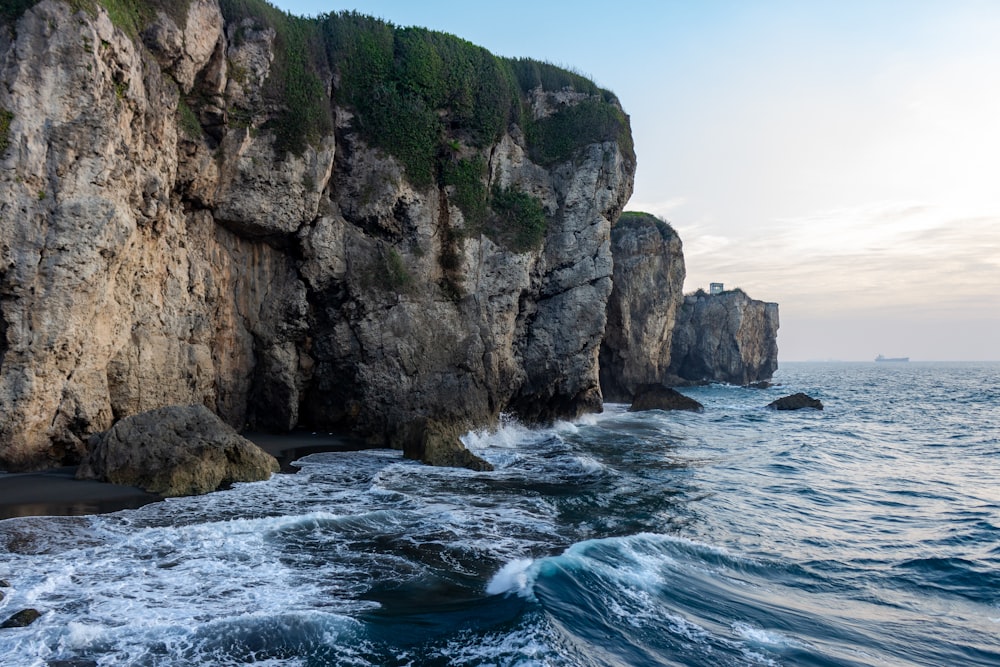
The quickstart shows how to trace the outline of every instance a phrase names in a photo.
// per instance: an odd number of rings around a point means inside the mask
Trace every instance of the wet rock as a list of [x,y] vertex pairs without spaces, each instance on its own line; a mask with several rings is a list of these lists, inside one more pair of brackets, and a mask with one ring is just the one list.
[[149,492],[167,496],[197,495],[210,492],[232,483],[265,480],[280,469],[277,460],[231,428],[204,406],[172,406],[146,412],[121,420],[108,431],[91,439],[92,452],[77,473],[77,477],[139,487]]
[[41,616],[41,612],[31,608],[19,611],[8,618],[0,625],[0,628],[14,628],[27,627],[37,620]]
[[404,445],[404,457],[422,461],[430,465],[452,467],[462,467],[477,471],[489,471],[494,469],[491,464],[469,451],[459,439],[464,430],[454,425],[443,424],[427,418],[412,425],[413,434]]
[[794,410],[806,408],[810,408],[818,410],[822,410],[824,405],[818,400],[802,392],[780,398],[767,405],[768,408],[779,410]]
[[768,389],[776,385],[768,381],[762,381],[758,382],[752,383],[745,385],[746,388],[759,389]]
[[673,410],[700,411],[704,409],[702,404],[695,400],[682,394],[674,389],[660,385],[646,385],[637,389],[635,397],[630,408],[631,412],[650,410],[660,410],[669,411]]

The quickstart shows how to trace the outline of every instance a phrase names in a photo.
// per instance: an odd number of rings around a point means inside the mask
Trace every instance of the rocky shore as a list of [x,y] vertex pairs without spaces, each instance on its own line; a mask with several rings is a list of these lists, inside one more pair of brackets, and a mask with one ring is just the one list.
[[[632,192],[636,160],[628,118],[616,97],[581,76],[545,63],[499,58],[458,38],[421,29],[403,29],[352,12],[298,20],[261,3],[150,0],[133,16],[107,12],[101,4],[42,0],[2,14],[0,38],[0,470],[24,472],[80,466],[80,474],[174,496],[266,476],[279,465],[228,434],[198,440],[159,411],[195,406],[241,433],[334,432],[370,447],[390,447],[430,464],[487,468],[459,440],[468,429],[495,426],[503,413],[537,425],[601,410],[604,400],[631,401],[639,386],[714,381],[744,384],[768,379],[776,366],[777,305],[752,300],[741,292],[683,297],[684,266],[680,239],[668,223],[645,213],[621,213]],[[158,450],[168,440],[194,442],[207,468],[178,454]],[[55,487],[63,482],[64,471],[34,480]],[[94,466],[113,459],[126,475]]]

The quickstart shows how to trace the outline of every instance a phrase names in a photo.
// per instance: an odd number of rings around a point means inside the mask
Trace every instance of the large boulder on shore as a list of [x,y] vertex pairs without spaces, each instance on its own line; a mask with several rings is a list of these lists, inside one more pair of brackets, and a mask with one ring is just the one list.
[[109,430],[90,439],[90,454],[78,470],[77,477],[81,479],[93,479],[137,487],[166,497],[204,494],[235,482],[262,481],[280,469],[276,459],[239,434],[203,405],[163,407],[122,419]]
[[820,400],[811,397],[802,392],[780,398],[767,405],[768,408],[779,410],[794,410],[806,408],[810,408],[818,410],[823,410],[823,406]]
[[649,384],[638,388],[634,399],[630,407],[630,411],[662,410],[667,411],[675,410],[702,411],[703,405],[673,389],[662,385]]

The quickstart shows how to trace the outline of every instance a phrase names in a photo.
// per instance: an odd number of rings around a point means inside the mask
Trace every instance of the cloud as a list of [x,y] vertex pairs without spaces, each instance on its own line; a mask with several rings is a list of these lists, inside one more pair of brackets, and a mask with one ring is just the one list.
[[625,210],[643,212],[652,214],[665,220],[670,221],[671,214],[683,206],[687,203],[687,198],[682,196],[679,196],[668,199],[649,202],[645,202],[630,200]]
[[801,217],[777,220],[747,236],[726,239],[725,244],[709,233],[698,233],[684,239],[689,291],[714,280],[745,288],[753,297],[781,302],[783,311],[812,316],[868,312],[920,314],[923,318],[962,311],[981,317],[985,311],[1000,312],[1000,297],[995,286],[1000,285],[1000,215],[966,215],[956,210],[914,202],[881,202],[859,207],[820,212]]

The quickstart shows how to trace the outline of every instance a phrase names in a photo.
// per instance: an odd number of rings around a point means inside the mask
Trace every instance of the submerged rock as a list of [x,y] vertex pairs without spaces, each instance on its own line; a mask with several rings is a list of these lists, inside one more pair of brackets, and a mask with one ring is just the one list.
[[752,383],[745,385],[746,388],[759,389],[768,389],[776,385],[768,381],[762,381],[758,382]]
[[7,618],[0,626],[0,628],[14,628],[27,627],[37,620],[41,616],[41,612],[31,608],[20,611]]
[[823,404],[818,400],[802,392],[780,398],[767,405],[768,408],[779,410],[794,410],[808,408],[823,410]]
[[123,419],[108,431],[91,438],[91,452],[76,474],[79,479],[93,479],[137,487],[166,497],[204,494],[235,482],[262,481],[280,469],[276,459],[242,436],[202,405],[189,406],[169,406]]
[[636,394],[629,411],[661,410],[668,411],[675,410],[702,411],[704,406],[697,401],[680,393],[674,389],[660,385],[645,385],[636,389]]

